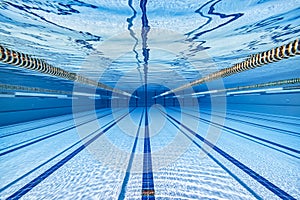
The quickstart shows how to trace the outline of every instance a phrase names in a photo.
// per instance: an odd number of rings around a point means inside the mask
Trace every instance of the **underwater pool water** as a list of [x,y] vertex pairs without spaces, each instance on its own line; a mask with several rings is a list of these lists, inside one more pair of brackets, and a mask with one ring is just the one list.
[[150,0],[71,0],[67,1],[2,0],[0,6],[0,199],[257,199],[300,199],[300,49],[299,33],[300,21],[300,1],[260,0],[200,0],[172,0],[168,1]]

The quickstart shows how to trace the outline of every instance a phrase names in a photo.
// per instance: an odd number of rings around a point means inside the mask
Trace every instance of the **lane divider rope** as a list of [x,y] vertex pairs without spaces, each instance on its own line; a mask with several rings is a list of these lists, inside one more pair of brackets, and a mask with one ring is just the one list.
[[72,92],[70,91],[55,90],[42,88],[36,87],[30,87],[18,85],[4,84],[0,84],[0,89],[5,90],[13,90],[24,91],[37,92],[50,93],[59,94],[72,95]]
[[298,37],[297,39],[287,44],[274,48],[270,50],[255,54],[251,55],[247,59],[228,68],[222,69],[207,76],[199,79],[187,84],[181,86],[172,90],[163,93],[155,97],[159,97],[167,95],[190,87],[221,78],[222,78],[245,71],[259,67],[260,67],[267,64],[279,61],[283,59],[287,59],[294,56],[299,55],[300,55],[300,43]]
[[53,66],[49,64],[45,61],[41,59],[35,58],[27,54],[22,53],[9,49],[5,47],[0,44],[0,61],[7,64],[24,68],[31,70],[36,71],[53,76],[85,84],[106,90],[130,97],[132,95],[124,91],[114,88],[111,87],[102,83],[85,77],[72,72],[69,72],[63,69],[56,67]]
[[[262,83],[251,85],[241,86],[230,88],[223,89],[217,90],[213,90],[208,94],[222,93],[224,92],[244,90],[258,88],[270,87],[282,85],[299,84],[300,82],[300,78],[291,78],[293,79],[289,79],[274,81],[270,82]],[[293,87],[285,87],[281,89],[287,90],[294,89]],[[197,95],[197,92],[193,94],[188,94],[185,96],[190,95]],[[202,94],[200,93],[202,92],[198,93],[199,94]]]

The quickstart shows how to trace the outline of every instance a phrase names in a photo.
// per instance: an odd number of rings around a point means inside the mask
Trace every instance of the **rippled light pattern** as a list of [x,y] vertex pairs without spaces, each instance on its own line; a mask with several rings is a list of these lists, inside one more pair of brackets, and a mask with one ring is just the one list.
[[300,1],[258,0],[67,0],[1,0],[0,5],[0,193],[0,199],[129,199],[155,200],[153,199],[300,199],[299,181],[300,177],[300,41]]

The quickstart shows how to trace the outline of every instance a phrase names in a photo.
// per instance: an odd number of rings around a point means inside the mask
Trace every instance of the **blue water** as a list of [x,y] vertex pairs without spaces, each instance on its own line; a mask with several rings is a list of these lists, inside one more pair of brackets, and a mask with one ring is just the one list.
[[179,0],[162,1],[156,0],[75,0],[69,1],[1,0],[0,5],[0,46],[38,58],[51,65],[126,92],[132,96],[121,95],[117,92],[70,80],[0,61],[0,199],[300,199],[300,82],[239,90],[232,88],[300,78],[300,54],[249,70],[190,87],[163,97],[157,96],[245,60],[250,56],[286,44],[300,38],[300,1],[260,0],[211,0],[207,1]]

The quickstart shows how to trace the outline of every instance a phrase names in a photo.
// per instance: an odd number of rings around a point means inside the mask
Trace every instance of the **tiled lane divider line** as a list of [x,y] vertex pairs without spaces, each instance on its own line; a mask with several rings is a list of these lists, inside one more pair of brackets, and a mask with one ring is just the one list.
[[[11,132],[5,135],[1,135],[0,138],[8,137],[9,136],[16,135],[21,133],[25,133],[25,132],[33,130],[47,126],[50,126],[55,124],[62,123],[69,121],[72,121],[73,120],[73,116],[71,112],[70,114],[67,115],[72,115],[72,117],[70,118],[59,121],[57,121],[49,123],[46,126],[45,124],[38,126],[25,129],[19,130],[15,132]],[[83,115],[79,117],[78,118],[78,119],[83,118],[92,114],[90,113]],[[29,122],[26,124],[29,125],[36,121],[34,120]],[[105,111],[109,111],[109,109],[105,109]],[[95,113],[98,113],[102,110],[100,110]],[[53,118],[52,116],[51,118]],[[46,119],[48,119],[47,117]],[[40,119],[39,121],[41,121]]]
[[[205,112],[200,110],[200,114],[210,115],[218,117],[224,117],[232,121],[240,122],[246,124],[248,124],[259,127],[276,131],[277,132],[282,133],[293,136],[298,137],[299,137],[300,134],[297,132],[292,131],[278,128],[273,127],[261,124],[251,122],[243,120],[230,117],[227,116],[227,115],[231,115],[234,116],[234,114],[231,114],[227,112],[226,111],[226,116],[221,116],[223,115],[212,114],[209,112]],[[186,110],[194,112],[199,112],[199,111],[188,109],[184,109]],[[214,111],[212,112],[216,113],[218,112]]]
[[228,154],[224,151],[219,148],[205,139],[189,128],[185,125],[180,122],[173,117],[166,113],[160,110],[164,115],[181,126],[201,141],[207,145],[212,149],[230,162],[243,171],[255,180],[279,197],[279,198],[286,199],[296,200],[296,199],[266,179],[245,165]]
[[[237,112],[233,113],[229,111],[225,112],[231,115],[245,117],[254,119],[261,120],[269,122],[279,123],[284,124],[289,124],[295,126],[299,126],[300,124],[300,123],[287,122],[276,120],[267,119],[259,117],[257,117],[245,114],[239,114],[235,113]],[[209,111],[211,110],[206,110]],[[215,110],[214,112],[216,112]]]
[[144,111],[143,109],[139,123],[138,128],[135,139],[132,150],[128,164],[126,171],[125,177],[124,177],[122,185],[120,194],[119,195],[118,199],[121,200],[125,199],[126,188],[129,180],[130,174],[130,173],[132,166],[133,161],[136,150],[138,140],[141,126],[142,121],[143,119]]
[[194,140],[177,125],[169,118],[163,113],[161,113],[166,119],[182,133],[188,138],[210,158],[218,165],[223,169],[233,178],[249,192],[257,199],[262,200],[262,197],[261,197],[256,193],[245,183],[232,172],[227,168],[219,161],[203,148]]
[[[267,114],[260,113],[258,114],[251,112],[242,111],[238,110],[226,110],[226,115],[231,115],[236,117],[240,116],[240,117],[256,119],[257,120],[261,120],[269,122],[284,124],[288,124],[294,126],[299,126],[300,124],[300,123],[294,122],[289,122],[272,119],[269,119],[263,118],[260,116],[264,116],[268,117],[285,119],[290,120],[295,120],[299,119],[295,117],[295,118],[289,116],[285,118],[285,117],[275,115]],[[208,109],[205,109],[201,108],[200,110],[200,114],[201,113],[205,111],[210,114],[212,110]],[[185,108],[185,110],[194,111],[194,112],[198,112],[197,110]],[[217,113],[221,113],[223,112],[213,110],[215,111],[212,112]],[[253,116],[251,115],[258,115],[261,117]],[[236,113],[238,112],[239,114]],[[298,134],[299,136],[299,133]]]
[[[11,148],[15,147],[17,148],[16,146],[28,143],[32,141],[34,141],[38,139],[52,134],[53,133],[55,134],[57,132],[64,131],[64,130],[69,128],[70,127],[74,126],[73,124],[72,126],[68,126],[66,129],[66,127],[58,129],[58,130],[53,131],[49,133],[46,133],[42,135],[36,136],[38,137],[31,138],[27,140],[17,143],[1,149],[0,150],[1,151]],[[101,116],[96,118],[96,119],[100,119],[107,116],[111,114],[111,111]],[[82,125],[84,124],[80,124],[75,127],[77,127]],[[91,122],[89,120],[91,119],[87,120],[87,123]],[[117,111],[115,112],[117,112],[121,111],[119,110]],[[76,118],[78,119],[82,118],[80,117],[81,118]],[[46,127],[45,125],[44,127]]]
[[[226,132],[227,133],[232,134],[238,137],[251,141],[255,143],[271,149],[282,153],[295,158],[298,159],[300,159],[300,157],[293,154],[285,151],[281,149],[275,147],[262,142],[258,141],[254,139],[252,139],[246,136],[244,136],[240,134],[233,131],[227,130],[219,127],[213,124],[211,124],[208,122],[202,121],[204,120],[199,119],[200,121],[204,123],[221,129],[221,130]],[[196,118],[196,116],[193,117]],[[172,110],[171,107],[170,109]],[[173,110],[176,111],[178,110]],[[182,113],[185,114],[187,113]]]
[[143,167],[142,188],[142,200],[154,200],[155,198],[154,182],[153,178],[152,163],[151,148],[149,130],[148,113],[147,106],[145,109],[145,125],[144,144],[144,148]]
[[[70,154],[64,158],[56,164],[37,177],[27,184],[17,191],[7,198],[7,200],[19,199],[19,198],[23,196],[27,193],[33,188],[40,183],[49,176],[65,164],[83,150],[92,143],[109,130],[120,121],[130,114],[134,109],[133,108],[130,112],[125,114],[118,119],[116,120],[110,125],[86,142]],[[92,133],[95,133],[99,131],[96,131]]]
[[[53,125],[55,124],[62,123],[73,120],[73,116],[72,113],[66,115],[72,115],[72,117],[67,119],[65,119],[61,121],[57,121],[50,123],[49,123],[45,125],[45,124],[38,126],[25,129],[19,130],[15,132],[11,132],[5,135],[1,135],[0,138],[2,138],[18,134],[33,130],[47,126]],[[89,114],[85,114],[77,118],[80,118],[78,119],[91,115],[91,113],[87,113]],[[33,121],[27,122],[28,125],[31,124],[37,120],[35,120]],[[104,111],[104,110],[99,110],[95,113],[97,113]],[[111,109],[105,109],[106,112],[107,111]],[[50,118],[45,118],[45,120],[49,119]],[[53,118],[52,116],[51,118]],[[41,121],[40,119],[39,121]]]
[[[299,117],[287,116],[272,114],[266,113],[262,113],[247,111],[239,111],[239,113],[243,113],[249,115],[249,114],[259,116],[263,116],[275,118],[279,118],[291,120],[298,120],[300,119]],[[229,112],[234,113],[235,113],[239,110],[230,109]]]
[[[97,118],[97,119],[88,120],[82,123],[75,125],[70,126],[66,128],[64,128],[60,130],[48,134],[44,134],[47,135],[43,137],[29,142],[27,143],[16,147],[0,153],[0,157],[3,156],[7,154],[23,148],[36,143],[44,140],[58,135],[70,130],[88,123],[96,120],[109,115],[112,113],[107,113],[109,114],[106,114]],[[4,149],[11,148],[12,147],[8,147]]]
[[25,174],[16,179],[8,184],[2,188],[1,187],[0,192],[4,191],[5,190],[21,180],[34,172],[45,165],[66,152],[82,142],[96,133],[107,126],[115,121],[114,119],[104,125],[99,129],[89,134],[75,143],[70,146],[64,150],[46,161],[28,172]]
[[[226,116],[225,118],[235,122],[241,122],[239,123],[249,124],[253,126],[260,127],[262,128],[271,130],[288,135],[299,137],[300,134],[296,132],[273,127],[260,124],[246,121]],[[210,113],[204,112],[200,112],[206,115],[211,115]],[[215,114],[212,115],[219,117],[223,117],[222,116]]]
[[[238,133],[238,134],[246,136],[263,142],[276,146],[281,148],[295,153],[300,154],[300,151],[292,148],[290,147],[285,146],[268,140],[255,136],[252,135],[248,133],[243,132],[233,128],[231,128],[227,126],[223,125],[207,120],[204,119],[187,113],[182,111],[181,112],[186,115],[187,115],[204,122],[205,123],[213,126],[217,128],[219,128],[233,134]],[[178,112],[180,112],[177,110],[171,109]],[[298,157],[297,157],[298,159],[300,158]]]
[[[256,115],[270,117],[278,117],[275,115],[271,116],[273,115],[260,114],[256,114],[252,112],[239,111],[235,110],[226,110],[226,115],[238,116],[243,117],[250,118],[258,120],[262,120],[267,122],[271,122],[283,124],[288,124],[294,126],[299,126],[300,124],[300,123],[291,122],[281,121],[273,119],[268,119],[260,117],[252,116],[250,115]],[[212,111],[208,109],[203,109],[201,108],[199,112],[201,113],[201,112],[205,111],[210,113]],[[277,116],[279,117],[277,118],[288,119],[296,120],[298,118],[294,118],[288,117],[286,118]],[[193,112],[197,112],[199,111],[195,110],[185,108],[186,110],[195,111]],[[219,113],[223,113],[215,110],[212,112]],[[236,113],[239,112],[239,114]],[[245,114],[242,114],[243,113]]]
[[[47,133],[34,138],[12,145],[4,148],[0,150],[1,151],[8,149],[10,150],[8,150],[0,153],[0,156],[2,156],[12,152],[28,146],[44,140],[60,134],[75,128],[77,127],[93,121],[96,119],[89,119],[84,122],[77,125],[73,125],[57,130],[53,132]],[[111,112],[108,113],[97,118],[98,119],[105,117],[111,114]],[[21,146],[18,146],[19,145]]]

